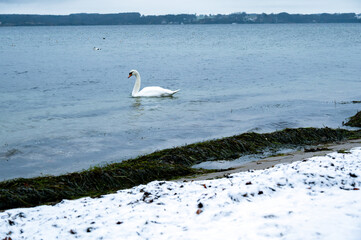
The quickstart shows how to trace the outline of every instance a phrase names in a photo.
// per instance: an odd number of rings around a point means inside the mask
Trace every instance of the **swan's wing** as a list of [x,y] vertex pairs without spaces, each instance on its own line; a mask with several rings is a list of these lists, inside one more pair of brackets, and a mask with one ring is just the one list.
[[137,96],[150,97],[156,97],[171,96],[180,90],[173,91],[168,89],[166,89],[159,87],[146,87],[137,93]]

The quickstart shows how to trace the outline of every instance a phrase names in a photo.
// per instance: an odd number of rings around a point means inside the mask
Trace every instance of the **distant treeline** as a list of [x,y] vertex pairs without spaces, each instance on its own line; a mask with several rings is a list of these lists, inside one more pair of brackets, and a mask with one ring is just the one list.
[[0,26],[44,26],[67,25],[139,25],[162,24],[229,24],[236,23],[240,24],[249,23],[361,23],[361,14],[350,13],[330,14],[326,13],[318,14],[290,14],[286,13],[272,14],[248,14],[243,12],[225,15],[221,14],[213,15],[181,14],[173,15],[142,15],[138,13],[98,14],[81,14],[59,15],[36,15],[14,14],[4,14],[0,15]]

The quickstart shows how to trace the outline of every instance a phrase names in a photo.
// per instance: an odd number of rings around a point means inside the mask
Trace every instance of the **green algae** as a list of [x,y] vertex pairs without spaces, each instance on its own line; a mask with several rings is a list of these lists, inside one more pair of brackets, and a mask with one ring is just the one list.
[[351,152],[349,150],[343,149],[341,149],[336,152],[340,153],[345,154],[350,154]]
[[297,129],[287,129],[270,133],[261,134],[255,133],[246,133],[229,137],[202,142],[163,150],[118,163],[114,163],[101,167],[94,167],[84,171],[57,176],[46,176],[28,179],[22,178],[0,182],[0,210],[21,207],[29,207],[43,204],[56,203],[64,199],[73,199],[88,196],[94,197],[139,185],[155,180],[169,180],[201,173],[210,172],[210,170],[192,169],[193,165],[206,161],[219,160],[230,160],[235,159],[243,155],[260,153],[267,149],[278,149],[334,142],[350,139],[361,139],[361,130],[351,131],[343,129],[317,128],[299,128]]
[[315,148],[306,148],[305,147],[304,152],[316,152],[324,151],[328,151],[332,150],[326,147],[317,147]]

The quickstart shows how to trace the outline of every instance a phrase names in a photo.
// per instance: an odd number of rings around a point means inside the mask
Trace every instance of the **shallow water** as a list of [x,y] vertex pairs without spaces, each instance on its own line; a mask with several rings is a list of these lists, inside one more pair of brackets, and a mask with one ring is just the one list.
[[212,169],[225,170],[227,169],[241,167],[244,163],[249,162],[260,160],[268,157],[275,156],[281,154],[286,154],[302,149],[300,147],[296,148],[286,148],[277,150],[265,149],[262,153],[256,154],[250,154],[244,155],[236,159],[232,160],[228,160],[206,161],[192,166],[193,168]]
[[[361,100],[361,29],[359,24],[282,24],[278,25],[193,25],[171,26],[106,26],[52,27],[4,27],[0,29],[0,180],[18,177],[29,177],[44,174],[57,174],[81,170],[95,165],[116,162],[160,149],[251,131],[268,132],[289,127],[341,127],[343,121],[361,109],[361,104],[351,104],[351,100]],[[172,89],[182,89],[174,98],[159,98],[137,99],[129,97],[135,80],[126,78],[130,69],[137,69],[142,77],[142,86],[160,86]],[[102,50],[96,51],[92,48],[97,47]]]

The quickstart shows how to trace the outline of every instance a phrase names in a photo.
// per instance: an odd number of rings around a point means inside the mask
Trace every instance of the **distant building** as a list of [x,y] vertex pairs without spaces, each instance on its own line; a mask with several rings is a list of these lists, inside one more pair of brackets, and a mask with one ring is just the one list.
[[257,19],[258,15],[256,14],[246,14],[248,15],[244,16],[244,21],[247,22],[253,22],[257,21]]

